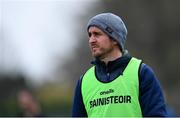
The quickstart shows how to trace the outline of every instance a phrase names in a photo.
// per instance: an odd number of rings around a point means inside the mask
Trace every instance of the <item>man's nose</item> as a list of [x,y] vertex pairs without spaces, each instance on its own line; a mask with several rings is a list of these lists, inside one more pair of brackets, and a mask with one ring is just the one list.
[[89,43],[92,43],[96,42],[96,38],[92,35],[93,36],[89,37]]

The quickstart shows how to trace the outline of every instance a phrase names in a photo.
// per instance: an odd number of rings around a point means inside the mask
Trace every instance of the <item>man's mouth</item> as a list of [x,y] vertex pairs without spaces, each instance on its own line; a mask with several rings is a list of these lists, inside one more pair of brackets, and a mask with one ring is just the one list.
[[94,51],[99,48],[97,46],[93,46],[92,48],[91,46],[92,51]]
[[91,45],[91,47],[92,49],[97,48],[99,47],[96,45]]

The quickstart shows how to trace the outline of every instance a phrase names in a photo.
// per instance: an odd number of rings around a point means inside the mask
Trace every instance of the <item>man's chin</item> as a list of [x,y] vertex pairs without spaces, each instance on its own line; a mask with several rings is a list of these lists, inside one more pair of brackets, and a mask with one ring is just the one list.
[[96,53],[92,53],[92,56],[95,58],[100,58],[102,56],[100,54]]

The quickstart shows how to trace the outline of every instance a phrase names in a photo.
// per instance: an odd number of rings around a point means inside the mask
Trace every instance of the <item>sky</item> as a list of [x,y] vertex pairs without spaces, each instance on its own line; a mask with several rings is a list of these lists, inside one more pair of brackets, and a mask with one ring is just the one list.
[[47,78],[52,78],[57,65],[54,60],[57,56],[62,61],[68,58],[67,56],[72,54],[73,49],[77,46],[77,35],[75,34],[77,18],[78,16],[86,14],[91,7],[96,3],[94,2],[85,2],[85,0],[1,0],[0,3],[0,67],[0,71],[6,73],[12,73],[21,72],[30,78],[39,81],[41,81]]

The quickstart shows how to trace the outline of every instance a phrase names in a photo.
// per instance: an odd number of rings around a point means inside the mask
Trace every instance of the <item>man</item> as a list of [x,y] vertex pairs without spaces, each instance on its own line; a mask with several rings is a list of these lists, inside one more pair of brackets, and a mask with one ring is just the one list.
[[111,13],[103,13],[97,15],[90,19],[87,26],[87,30],[89,35],[89,44],[92,54],[95,59],[92,63],[94,66],[89,69],[79,80],[76,87],[73,106],[72,116],[75,117],[125,117],[131,117],[156,116],[160,117],[169,115],[167,113],[166,106],[162,90],[158,81],[156,77],[151,68],[140,60],[130,56],[125,49],[124,46],[127,34],[127,30],[125,25],[119,16]]
[[39,103],[33,95],[29,90],[23,89],[24,90],[20,90],[17,95],[17,99],[19,107],[21,108],[22,112],[21,111],[18,115],[19,118],[20,116],[27,117],[43,117],[44,115],[41,110],[40,104]]

